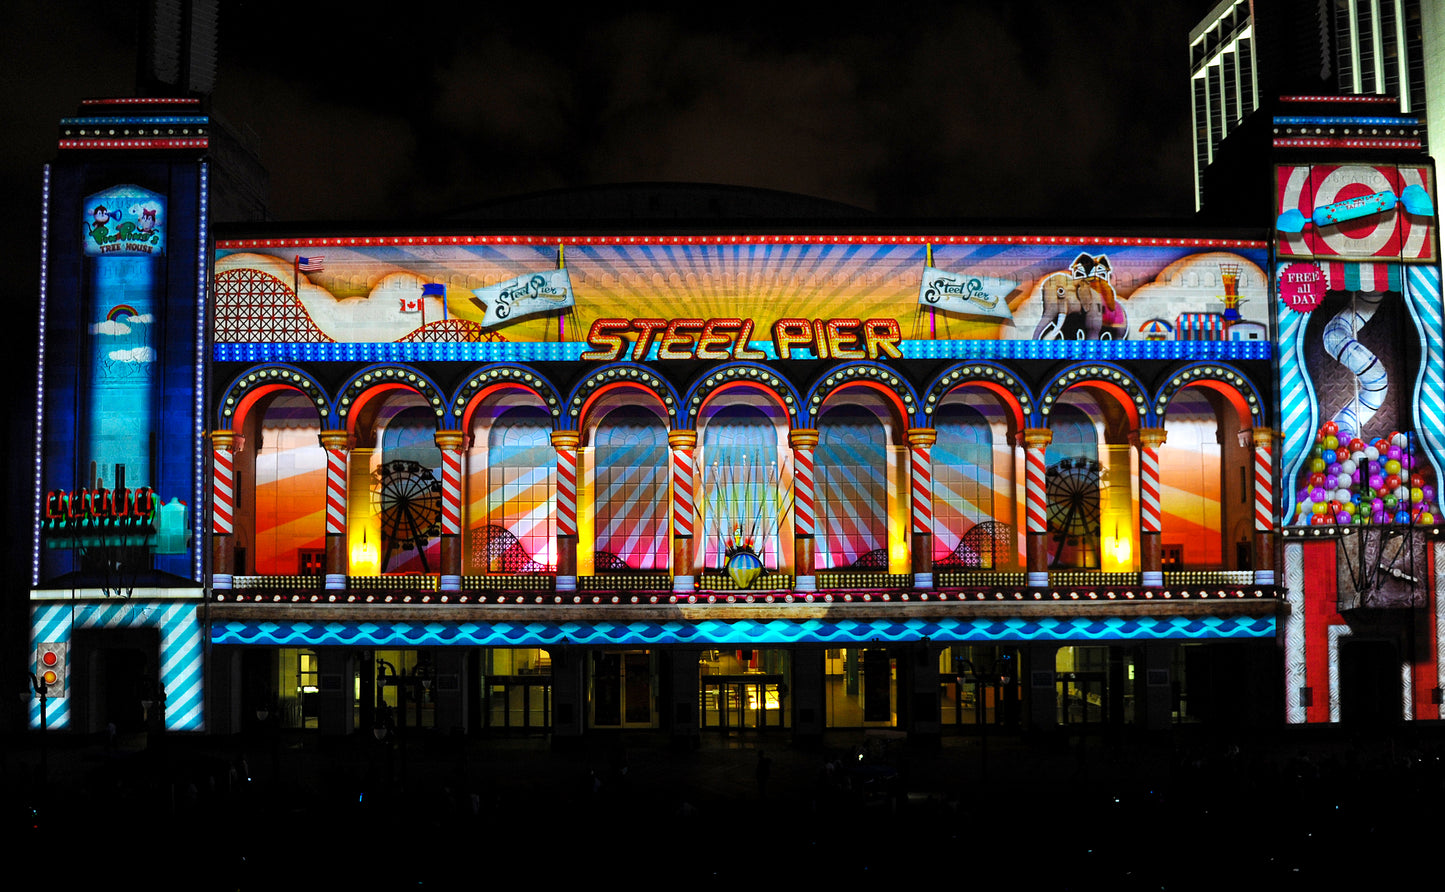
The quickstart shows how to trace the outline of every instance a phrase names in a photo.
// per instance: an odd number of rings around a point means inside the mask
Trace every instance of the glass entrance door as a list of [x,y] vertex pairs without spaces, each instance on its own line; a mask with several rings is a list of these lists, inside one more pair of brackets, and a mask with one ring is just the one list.
[[487,679],[485,713],[487,717],[487,728],[494,729],[537,731],[547,731],[550,727],[550,683],[532,678],[494,676]]
[[1101,672],[1065,672],[1057,675],[1057,689],[1059,709],[1058,722],[1068,725],[1096,725],[1104,723],[1107,717],[1106,674]]
[[742,676],[703,676],[700,692],[700,710],[703,728],[722,730],[761,730],[784,727],[783,704],[783,676],[746,675]]

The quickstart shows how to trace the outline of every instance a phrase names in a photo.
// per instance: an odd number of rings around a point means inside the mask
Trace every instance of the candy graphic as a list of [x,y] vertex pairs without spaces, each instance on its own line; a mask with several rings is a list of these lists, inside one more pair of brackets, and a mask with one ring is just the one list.
[[1405,187],[1398,197],[1390,190],[1383,190],[1369,195],[1359,196],[1315,208],[1311,218],[1307,220],[1298,209],[1289,209],[1282,213],[1277,220],[1276,229],[1282,232],[1295,233],[1302,232],[1307,224],[1312,223],[1317,227],[1331,225],[1390,210],[1399,204],[1410,214],[1430,216],[1434,213],[1433,203],[1424,188],[1416,183]]

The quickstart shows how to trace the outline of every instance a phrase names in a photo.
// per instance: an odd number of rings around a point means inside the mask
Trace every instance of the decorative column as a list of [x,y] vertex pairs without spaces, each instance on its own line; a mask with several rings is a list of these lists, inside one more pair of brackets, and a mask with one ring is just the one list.
[[347,474],[349,454],[349,433],[344,430],[322,430],[319,436],[320,442],[326,453],[326,470],[325,588],[329,591],[337,591],[346,589],[349,564],[347,533]]
[[1254,578],[1256,585],[1276,585],[1274,543],[1274,530],[1272,472],[1272,450],[1273,432],[1268,429],[1254,428],[1252,434],[1254,449]]
[[1026,585],[1040,589],[1048,585],[1048,544],[1045,449],[1052,441],[1052,431],[1047,428],[1029,428],[1022,431],[1025,448],[1026,478]]
[[674,593],[691,593],[696,591],[696,578],[694,570],[696,512],[695,483],[695,450],[697,438],[696,430],[670,430],[668,434],[672,471],[672,565]]
[[242,448],[244,438],[230,430],[210,432],[213,448],[212,546],[213,550],[212,587],[214,591],[229,591],[233,585],[235,545],[234,522],[235,490],[234,457]]
[[800,592],[815,592],[817,588],[814,565],[815,507],[813,452],[819,441],[818,431],[814,429],[792,429],[789,433],[789,444],[794,454],[794,537],[795,589]]
[[579,431],[555,430],[551,434],[551,441],[557,453],[556,496],[556,543],[557,547],[556,588],[558,592],[571,592],[577,590],[577,553],[578,535],[577,512],[577,449],[580,442]]
[[906,433],[911,459],[911,542],[911,559],[915,588],[928,590],[934,588],[932,556],[932,531],[933,527],[931,449],[937,438],[936,430],[928,428],[909,428]]
[[1165,442],[1167,431],[1163,428],[1141,428],[1138,432],[1136,442],[1140,457],[1140,547],[1141,584],[1146,587],[1158,587],[1163,585],[1161,536],[1162,526],[1158,448]]
[[463,508],[462,504],[463,454],[466,434],[455,429],[435,432],[435,441],[441,452],[442,487],[439,592],[460,592],[461,586]]

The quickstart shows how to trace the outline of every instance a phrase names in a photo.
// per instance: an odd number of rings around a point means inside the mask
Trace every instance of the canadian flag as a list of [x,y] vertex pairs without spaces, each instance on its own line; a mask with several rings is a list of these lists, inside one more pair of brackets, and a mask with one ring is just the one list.
[[401,312],[406,313],[414,313],[422,311],[423,298],[420,295],[415,297],[400,297]]

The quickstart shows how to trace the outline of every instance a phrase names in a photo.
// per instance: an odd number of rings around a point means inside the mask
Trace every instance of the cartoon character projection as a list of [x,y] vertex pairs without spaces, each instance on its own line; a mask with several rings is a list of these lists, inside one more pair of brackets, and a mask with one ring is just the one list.
[[1042,314],[1033,336],[1041,340],[1115,340],[1127,337],[1127,315],[1114,290],[1110,263],[1106,255],[1093,256],[1081,252],[1069,269],[1046,276],[1041,283]]

